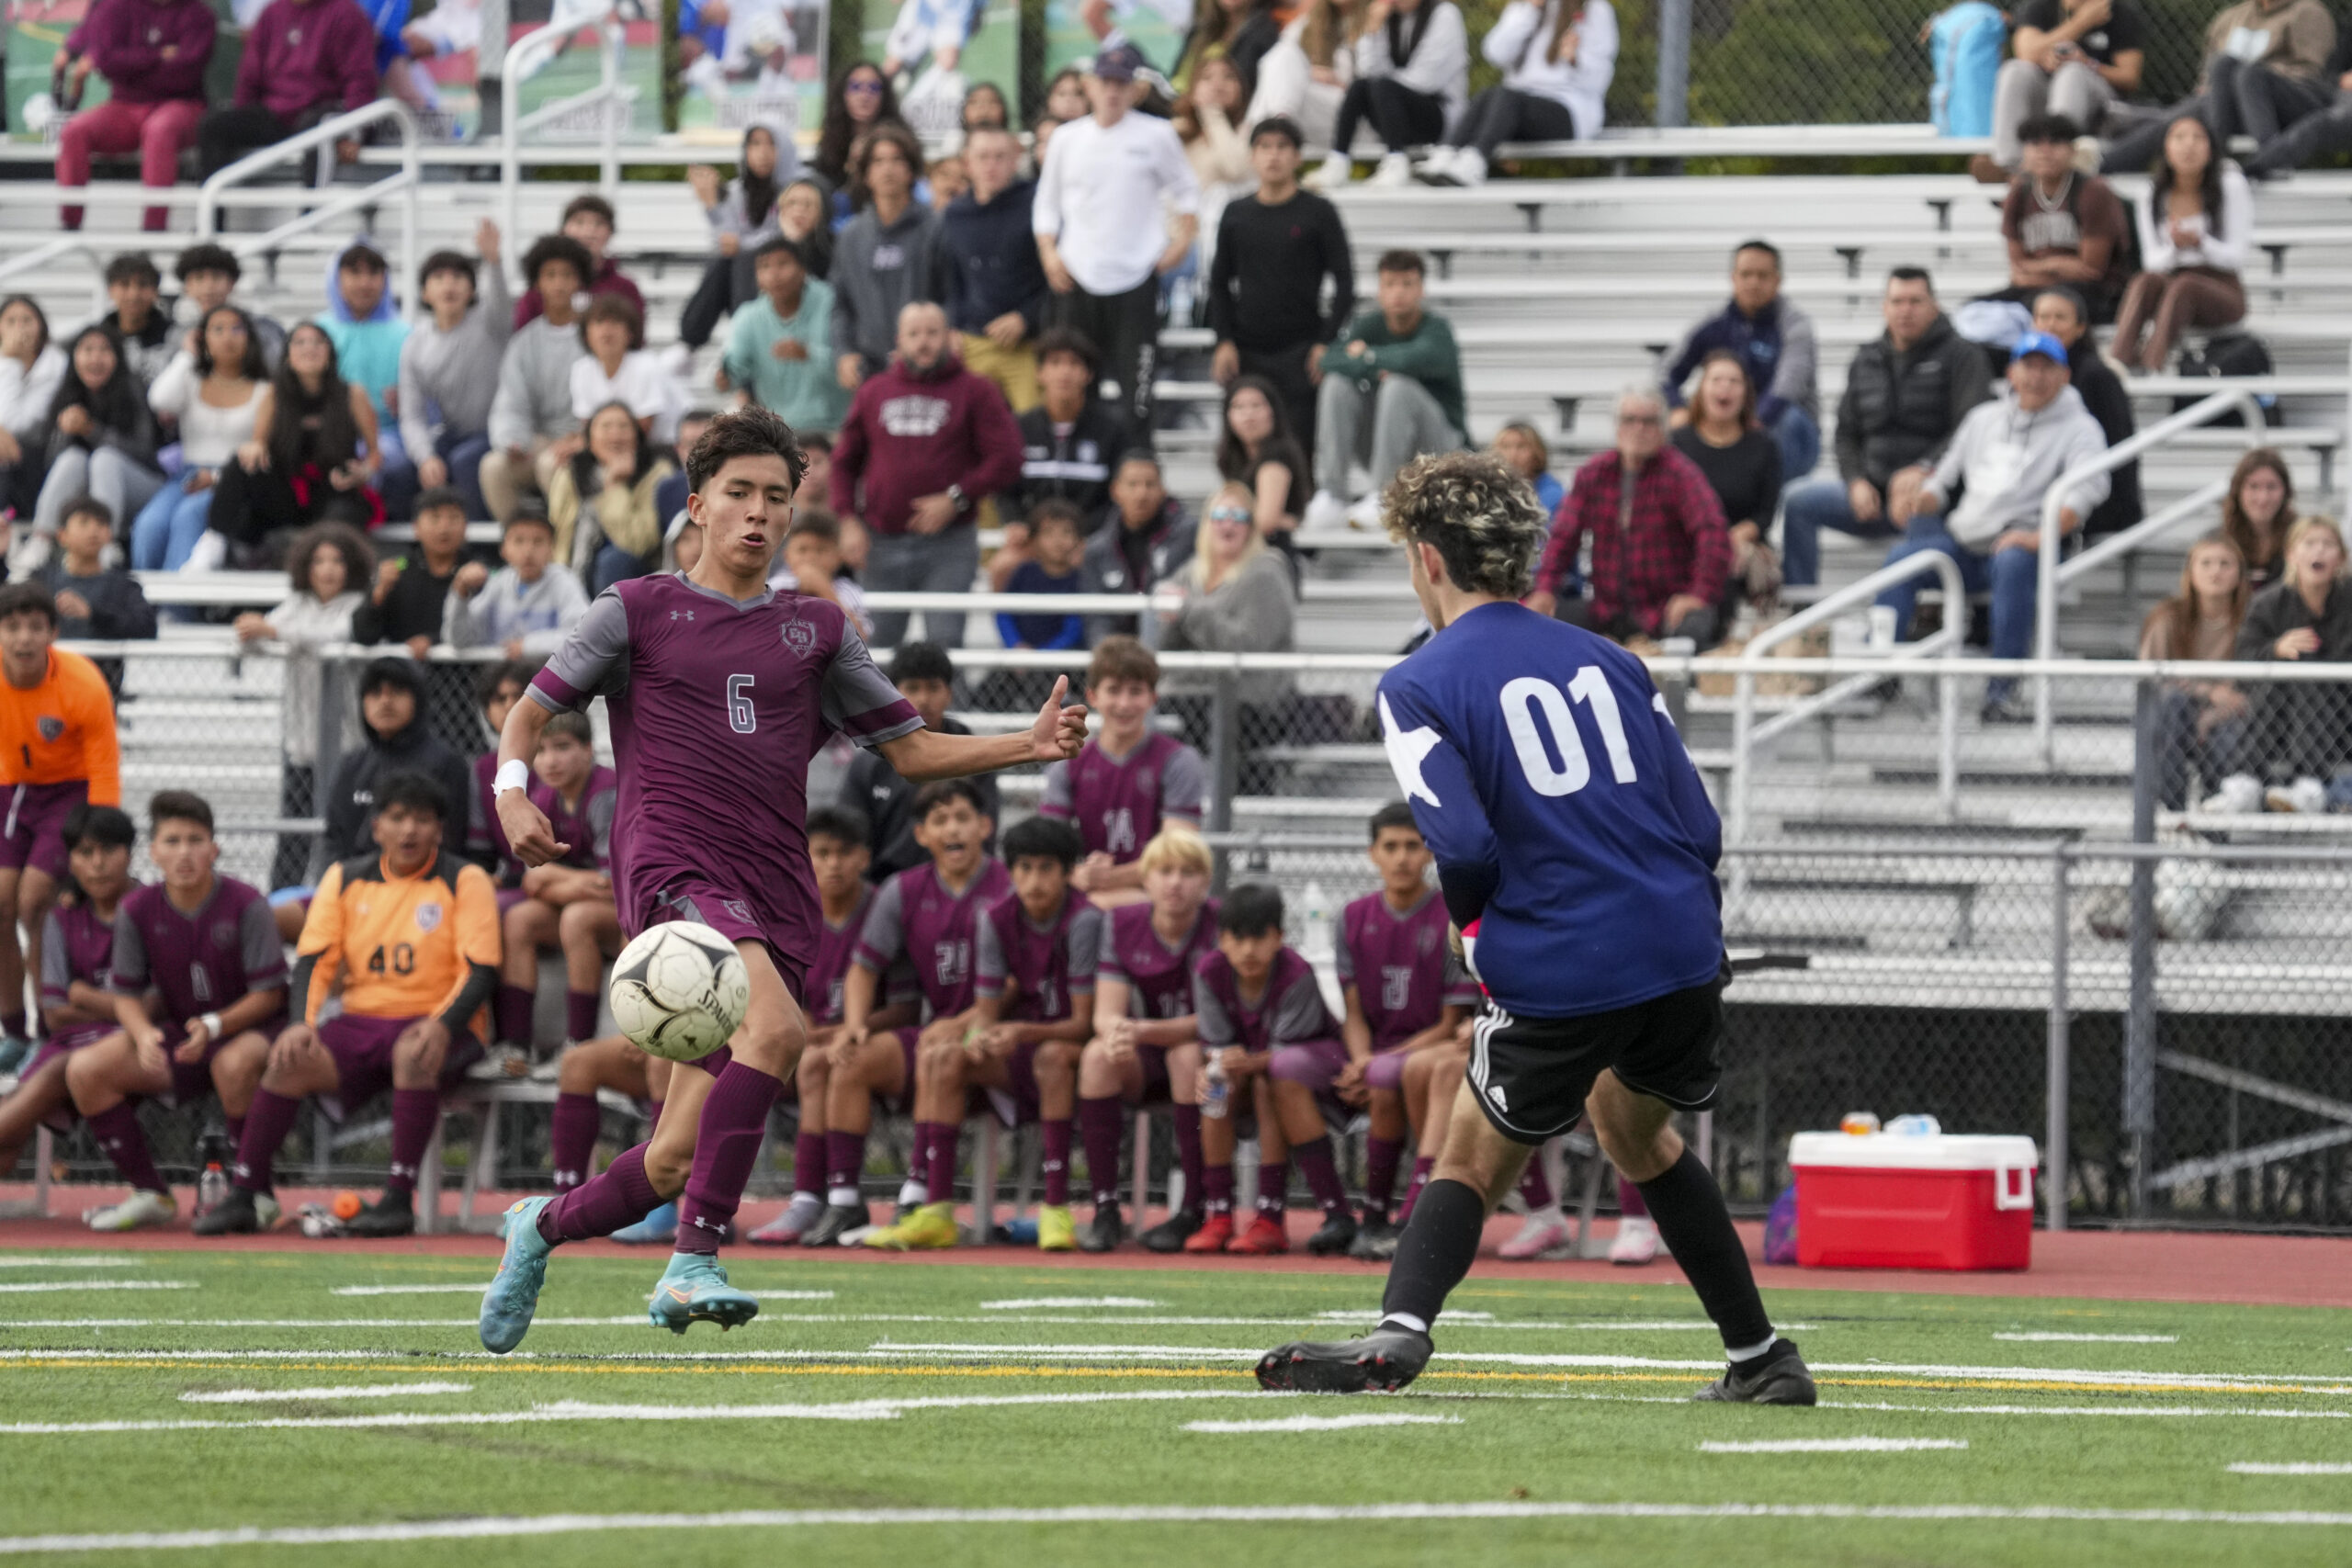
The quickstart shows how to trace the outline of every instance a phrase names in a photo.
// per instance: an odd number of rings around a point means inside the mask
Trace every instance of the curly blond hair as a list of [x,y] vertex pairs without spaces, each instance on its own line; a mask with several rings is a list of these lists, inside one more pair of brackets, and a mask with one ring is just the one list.
[[1490,453],[1457,451],[1418,457],[1400,471],[1383,495],[1383,516],[1391,537],[1408,544],[1428,544],[1439,551],[1449,579],[1464,590],[1517,601],[1532,588],[1533,562],[1548,524],[1525,480]]

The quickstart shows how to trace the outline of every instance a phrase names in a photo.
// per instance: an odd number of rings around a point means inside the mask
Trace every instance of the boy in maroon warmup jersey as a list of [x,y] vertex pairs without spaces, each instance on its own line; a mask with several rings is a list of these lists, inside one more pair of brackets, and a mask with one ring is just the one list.
[[1396,1231],[1388,1213],[1407,1132],[1406,1070],[1414,1055],[1451,1044],[1462,1021],[1479,1001],[1477,987],[1450,952],[1446,908],[1427,875],[1433,858],[1406,802],[1390,802],[1371,818],[1369,857],[1382,876],[1382,889],[1350,902],[1343,911],[1336,964],[1346,1007],[1342,1029],[1351,1059],[1333,1087],[1344,1103],[1368,1105],[1366,1200],[1351,1256],[1384,1259],[1393,1252]]
[[1148,843],[1138,862],[1146,900],[1111,912],[1098,964],[1094,1016],[1097,1032],[1080,1056],[1079,1120],[1089,1168],[1094,1217],[1079,1244],[1086,1252],[1108,1252],[1126,1234],[1117,1201],[1123,1106],[1170,1105],[1182,1185],[1182,1203],[1139,1238],[1149,1251],[1176,1252],[1203,1224],[1204,1194],[1199,1096],[1201,1056],[1192,983],[1193,970],[1216,946],[1216,906],[1208,897],[1214,864],[1206,844],[1189,828],[1171,824]]
[[[128,870],[136,825],[116,807],[82,805],[62,824],[69,877],[47,912],[40,999],[46,1035],[26,1064],[16,1087],[0,1104],[0,1177],[13,1169],[23,1148],[44,1122],[59,1132],[70,1131],[74,1115],[66,1077],[72,1059],[85,1048],[119,1035],[114,998],[107,988],[116,915],[121,899],[134,887]],[[95,1220],[111,1210],[100,1209],[85,1217]]]
[[[1232,890],[1218,911],[1218,948],[1194,970],[1195,1006],[1209,1089],[1204,1097],[1203,1134],[1207,1218],[1184,1246],[1186,1252],[1284,1253],[1289,1247],[1284,1224],[1289,1165],[1296,1163],[1325,1218],[1308,1244],[1317,1256],[1346,1251],[1357,1234],[1328,1135],[1324,1110],[1339,1105],[1332,1089],[1350,1060],[1340,1023],[1330,1016],[1312,966],[1283,942],[1282,897],[1272,886],[1250,885]],[[1238,1111],[1254,1105],[1261,1151],[1257,1211],[1247,1228],[1234,1227],[1232,1164]],[[1213,1101],[1218,1074],[1230,1089],[1221,1114]]]
[[706,540],[691,572],[628,579],[603,593],[512,712],[501,740],[496,807],[518,858],[544,865],[568,852],[527,795],[529,766],[549,714],[605,696],[622,783],[614,857],[615,895],[626,934],[679,917],[713,926],[735,942],[749,973],[750,1006],[729,1046],[677,1069],[654,1136],[560,1199],[523,1199],[509,1222],[505,1258],[483,1299],[479,1329],[485,1347],[503,1354],[526,1333],[551,1248],[563,1241],[611,1233],[683,1190],[676,1253],[654,1293],[650,1320],[681,1334],[695,1320],[735,1325],[757,1314],[757,1299],[729,1285],[715,1255],[756,1157],[769,1114],[808,1033],[798,992],[821,925],[804,832],[808,762],[834,732],[882,751],[901,777],[933,779],[1073,756],[1084,740],[1083,707],[1063,708],[1061,680],[1028,731],[986,739],[931,733],[877,669],[837,604],[765,586],[807,462],[788,424],[753,406],[714,418],[688,457],[688,511]]
[[1208,783],[1205,762],[1191,746],[1150,728],[1160,670],[1154,655],[1132,636],[1104,637],[1092,655],[1088,672],[1088,701],[1102,717],[1102,730],[1072,761],[1047,768],[1039,812],[1075,823],[1087,851],[1072,884],[1105,909],[1143,901],[1142,849],[1169,823],[1198,829]]
[[503,972],[496,1008],[497,1038],[528,1052],[542,948],[560,948],[566,967],[566,1040],[569,1043],[586,1041],[596,1034],[604,963],[619,950],[620,939],[610,871],[611,842],[618,797],[618,775],[595,761],[592,728],[584,713],[568,712],[550,716],[542,735],[528,795],[571,852],[559,862],[523,870],[518,886],[521,898],[502,904]]
[[[984,849],[994,825],[979,807],[979,792],[963,780],[947,780],[926,785],[917,793],[912,808],[917,841],[932,856],[929,863],[900,873],[883,885],[868,911],[844,991],[844,1029],[836,1051],[828,1110],[830,1198],[838,1208],[862,1169],[874,1101],[886,1098],[916,1111],[913,1158],[899,1197],[898,1224],[863,1238],[870,1245],[891,1247],[954,1246],[956,1239],[953,1220],[905,1228],[936,1196],[927,1179],[935,1166],[951,1183],[963,1107],[934,1120],[920,1097],[919,1063],[929,1051],[960,1047],[971,1025],[976,996],[974,956],[981,914],[1012,890],[1011,875]],[[928,1021],[883,1032],[874,1021],[885,976],[901,961],[911,962]]]
[[117,915],[108,980],[121,1030],[73,1059],[66,1075],[74,1103],[134,1191],[126,1202],[89,1216],[93,1229],[124,1230],[169,1221],[177,1213],[132,1111],[139,1097],[187,1104],[218,1089],[233,1142],[260,1082],[262,1059],[285,1020],[287,973],[282,944],[266,893],[214,872],[219,852],[209,803],[187,791],[164,791],[152,798],[150,854],[164,879],[128,893]]
[[956,1238],[952,1200],[956,1134],[966,1115],[968,1089],[981,1089],[1007,1126],[1034,1117],[1042,1126],[1044,1194],[1037,1219],[1039,1249],[1068,1252],[1076,1246],[1067,1189],[1080,1045],[1091,1031],[1097,957],[1103,915],[1069,884],[1081,847],[1074,829],[1050,818],[1034,816],[1011,830],[1002,842],[1013,892],[983,909],[974,933],[976,1001],[961,1035],[927,1036],[918,1061],[917,1124],[933,1129],[927,1149],[929,1204],[899,1225],[867,1239],[874,1247],[928,1245],[931,1237]]

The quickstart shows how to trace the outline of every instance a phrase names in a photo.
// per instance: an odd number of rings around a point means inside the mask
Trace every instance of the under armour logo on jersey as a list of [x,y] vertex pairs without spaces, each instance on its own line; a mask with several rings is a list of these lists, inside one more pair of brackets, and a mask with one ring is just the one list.
[[691,622],[695,621],[695,611],[690,609],[681,610],[673,609],[670,614],[670,619],[673,622],[681,620]]
[[1422,798],[1434,807],[1442,807],[1442,801],[1423,777],[1423,761],[1442,739],[1432,728],[1424,726],[1407,732],[1399,729],[1387,696],[1384,693],[1379,700],[1385,750],[1395,777],[1408,799]]

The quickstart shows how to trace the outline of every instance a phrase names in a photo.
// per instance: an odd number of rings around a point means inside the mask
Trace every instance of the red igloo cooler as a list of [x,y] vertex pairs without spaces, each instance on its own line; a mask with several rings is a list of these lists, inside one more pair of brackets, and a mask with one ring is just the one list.
[[1789,1156],[1797,1190],[1797,1262],[1807,1267],[1982,1270],[2023,1269],[2030,1267],[2037,1152],[2032,1139],[2019,1135],[1845,1134],[1833,1132],[1794,1134]]

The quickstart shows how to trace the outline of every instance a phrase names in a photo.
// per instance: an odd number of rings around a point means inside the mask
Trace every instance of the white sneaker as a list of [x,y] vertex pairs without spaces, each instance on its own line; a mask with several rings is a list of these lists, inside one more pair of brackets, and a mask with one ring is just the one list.
[[1474,187],[1484,184],[1488,174],[1486,159],[1475,148],[1464,147],[1456,150],[1453,157],[1444,168],[1437,182],[1460,186]]
[[1392,152],[1383,157],[1368,183],[1376,188],[1401,188],[1412,183],[1413,174],[1409,159],[1406,153]]
[[1382,517],[1381,500],[1376,491],[1360,498],[1347,508],[1345,514],[1347,525],[1351,528],[1361,531],[1376,531],[1380,528]]
[[283,1208],[279,1201],[272,1194],[255,1194],[254,1202],[259,1231],[265,1233],[275,1229],[283,1218]]
[[2272,812],[2298,814],[2324,814],[2326,806],[2325,786],[2317,778],[2307,775],[2296,779],[2290,786],[2272,788],[2266,793],[2265,805]]
[[529,1068],[529,1059],[522,1050],[511,1044],[493,1044],[482,1057],[466,1069],[466,1076],[474,1081],[503,1082],[522,1077]]
[[2223,779],[2218,792],[2202,802],[2200,810],[2207,813],[2243,815],[2257,814],[2264,809],[2264,792],[2259,781],[2250,774],[2236,773]]
[[12,580],[19,580],[35,575],[48,563],[53,549],[52,540],[47,536],[35,533],[28,535],[9,550],[6,561],[8,577]]
[[1299,532],[1305,533],[1341,531],[1348,526],[1349,506],[1340,497],[1326,490],[1317,490],[1310,499],[1299,524]]
[[84,1217],[88,1228],[99,1232],[126,1232],[141,1228],[167,1224],[175,1219],[177,1213],[176,1201],[168,1192],[135,1191],[119,1203],[86,1211]]
[[1498,1249],[1498,1257],[1510,1260],[1522,1260],[1541,1258],[1558,1248],[1572,1245],[1575,1234],[1555,1204],[1528,1214],[1517,1234]]
[[1309,188],[1320,192],[1332,192],[1345,187],[1352,178],[1351,162],[1348,157],[1335,152],[1301,182]]
[[1415,179],[1428,183],[1442,183],[1449,170],[1457,150],[1448,145],[1440,144],[1427,152],[1413,171]]
[[1622,1219],[1607,1257],[1612,1264],[1636,1266],[1648,1264],[1655,1259],[1660,1246],[1658,1232],[1653,1220],[1645,1216],[1629,1216]]
[[209,572],[222,569],[227,563],[227,540],[224,536],[208,529],[192,549],[181,570],[188,572]]

